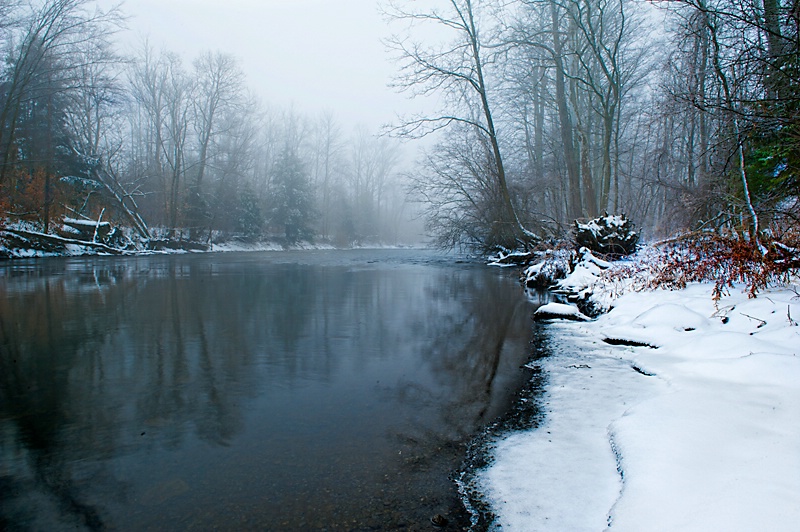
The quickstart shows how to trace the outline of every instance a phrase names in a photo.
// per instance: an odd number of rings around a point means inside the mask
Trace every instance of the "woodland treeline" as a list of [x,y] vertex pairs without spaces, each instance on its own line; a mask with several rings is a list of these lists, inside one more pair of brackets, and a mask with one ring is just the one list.
[[[414,94],[440,94],[445,102],[441,114],[411,117],[397,129],[404,135],[424,135],[438,130],[440,144],[428,153],[415,182],[415,191],[429,202],[428,219],[442,243],[470,242],[478,246],[507,246],[530,240],[530,232],[540,236],[564,234],[575,219],[591,219],[605,212],[626,214],[651,238],[704,228],[757,243],[759,236],[780,233],[798,223],[798,134],[798,50],[800,46],[800,3],[794,0],[441,0],[419,9],[420,2],[392,2],[387,13],[402,29],[389,43],[402,63],[397,85]],[[435,34],[448,36],[437,42],[430,37]]]
[[606,213],[626,214],[651,239],[682,231],[707,230],[757,243],[797,227],[800,208],[798,197],[798,50],[800,46],[800,5],[794,0],[441,0],[383,2],[393,35],[384,42],[399,64],[395,87],[415,97],[431,96],[442,105],[439,113],[407,117],[389,132],[404,138],[432,135],[436,142],[400,180],[398,146],[389,136],[376,137],[364,129],[346,135],[332,114],[309,118],[292,109],[272,110],[257,104],[235,59],[223,52],[208,52],[190,61],[142,42],[136,51],[123,54],[112,42],[124,22],[120,10],[100,11],[91,0],[6,0],[0,7],[0,45],[4,58],[0,80],[0,185],[7,228],[23,220],[42,233],[59,232],[63,219],[116,221],[141,242],[187,240],[206,243],[219,234],[249,238],[278,237],[287,242],[316,238],[342,244],[396,239],[408,194],[425,205],[429,230],[443,246],[465,246],[481,250],[518,247],[567,234],[574,221]]
[[[126,22],[120,9],[102,11],[90,0],[3,1],[0,5],[0,47],[4,59],[0,76],[0,196],[8,230],[19,225],[39,232],[69,235],[86,220],[109,221],[127,229],[134,243],[191,241],[203,246],[213,238],[236,236],[246,240],[270,238],[290,243],[314,238],[343,246],[363,242],[397,242],[402,220],[407,219],[405,194],[397,175],[400,152],[398,140],[377,136],[362,126],[348,133],[331,111],[311,118],[294,109],[274,109],[256,101],[235,58],[224,52],[206,52],[189,61],[167,50],[157,49],[146,41],[124,54],[113,40]],[[66,217],[73,227],[61,226]]]

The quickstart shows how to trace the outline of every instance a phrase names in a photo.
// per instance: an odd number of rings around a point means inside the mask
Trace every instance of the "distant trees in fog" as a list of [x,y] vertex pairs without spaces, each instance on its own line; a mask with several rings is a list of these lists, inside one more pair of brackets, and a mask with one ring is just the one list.
[[272,236],[290,241],[318,237],[341,245],[369,241],[394,241],[405,202],[398,175],[399,145],[358,128],[348,136],[330,112],[314,119],[294,110],[263,107],[249,92],[244,75],[234,57],[222,52],[205,52],[188,64],[178,55],[143,42],[133,54],[123,55],[109,41],[122,25],[120,10],[100,11],[91,0],[40,0],[31,2],[4,2],[0,9],[0,46],[5,60],[0,70],[0,209],[9,220],[26,220],[41,232],[55,231],[62,217],[97,219],[102,215],[134,229],[140,238],[207,241],[218,235],[255,239]]

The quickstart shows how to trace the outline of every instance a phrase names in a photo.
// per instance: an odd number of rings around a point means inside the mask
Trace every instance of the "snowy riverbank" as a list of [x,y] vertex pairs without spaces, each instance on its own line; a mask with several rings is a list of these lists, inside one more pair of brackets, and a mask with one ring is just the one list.
[[545,416],[537,429],[510,435],[495,443],[493,464],[479,474],[476,480],[504,530],[628,530],[632,531],[721,530],[796,530],[800,517],[800,300],[798,285],[767,290],[751,300],[737,287],[715,305],[711,285],[693,284],[683,290],[630,292],[613,301],[613,310],[592,321],[546,323],[549,356],[536,362],[548,377],[541,405]]
[[111,256],[140,256],[164,254],[247,252],[352,249],[423,249],[425,244],[413,245],[393,245],[378,243],[352,244],[341,248],[326,242],[313,243],[306,240],[287,245],[276,240],[266,241],[247,241],[232,239],[212,243],[180,242],[168,242],[163,239],[159,241],[160,245],[151,247],[137,247],[133,245],[115,248],[102,243],[85,242],[52,234],[46,234],[36,231],[29,225],[17,224],[14,228],[7,231],[0,230],[0,260],[6,259],[60,257]]

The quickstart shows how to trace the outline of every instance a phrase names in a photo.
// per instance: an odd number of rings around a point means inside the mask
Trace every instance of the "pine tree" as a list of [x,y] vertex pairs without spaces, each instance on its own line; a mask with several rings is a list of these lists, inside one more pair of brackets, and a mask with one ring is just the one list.
[[294,151],[286,147],[281,154],[276,164],[272,193],[272,224],[284,228],[286,244],[292,244],[304,239],[309,239],[313,236],[310,227],[314,215],[313,198],[308,175],[300,158]]

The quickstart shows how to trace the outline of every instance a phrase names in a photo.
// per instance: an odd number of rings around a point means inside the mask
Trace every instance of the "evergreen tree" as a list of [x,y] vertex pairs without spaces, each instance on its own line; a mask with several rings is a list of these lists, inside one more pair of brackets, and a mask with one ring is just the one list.
[[258,236],[262,229],[263,221],[262,213],[256,193],[249,184],[245,184],[239,194],[238,214],[237,223],[237,230],[242,233],[245,237],[252,238]]
[[308,174],[298,154],[286,146],[279,157],[274,170],[274,177],[272,191],[272,225],[281,226],[284,230],[287,244],[295,243],[303,239],[310,239],[312,235],[310,227],[314,214],[313,197]]

